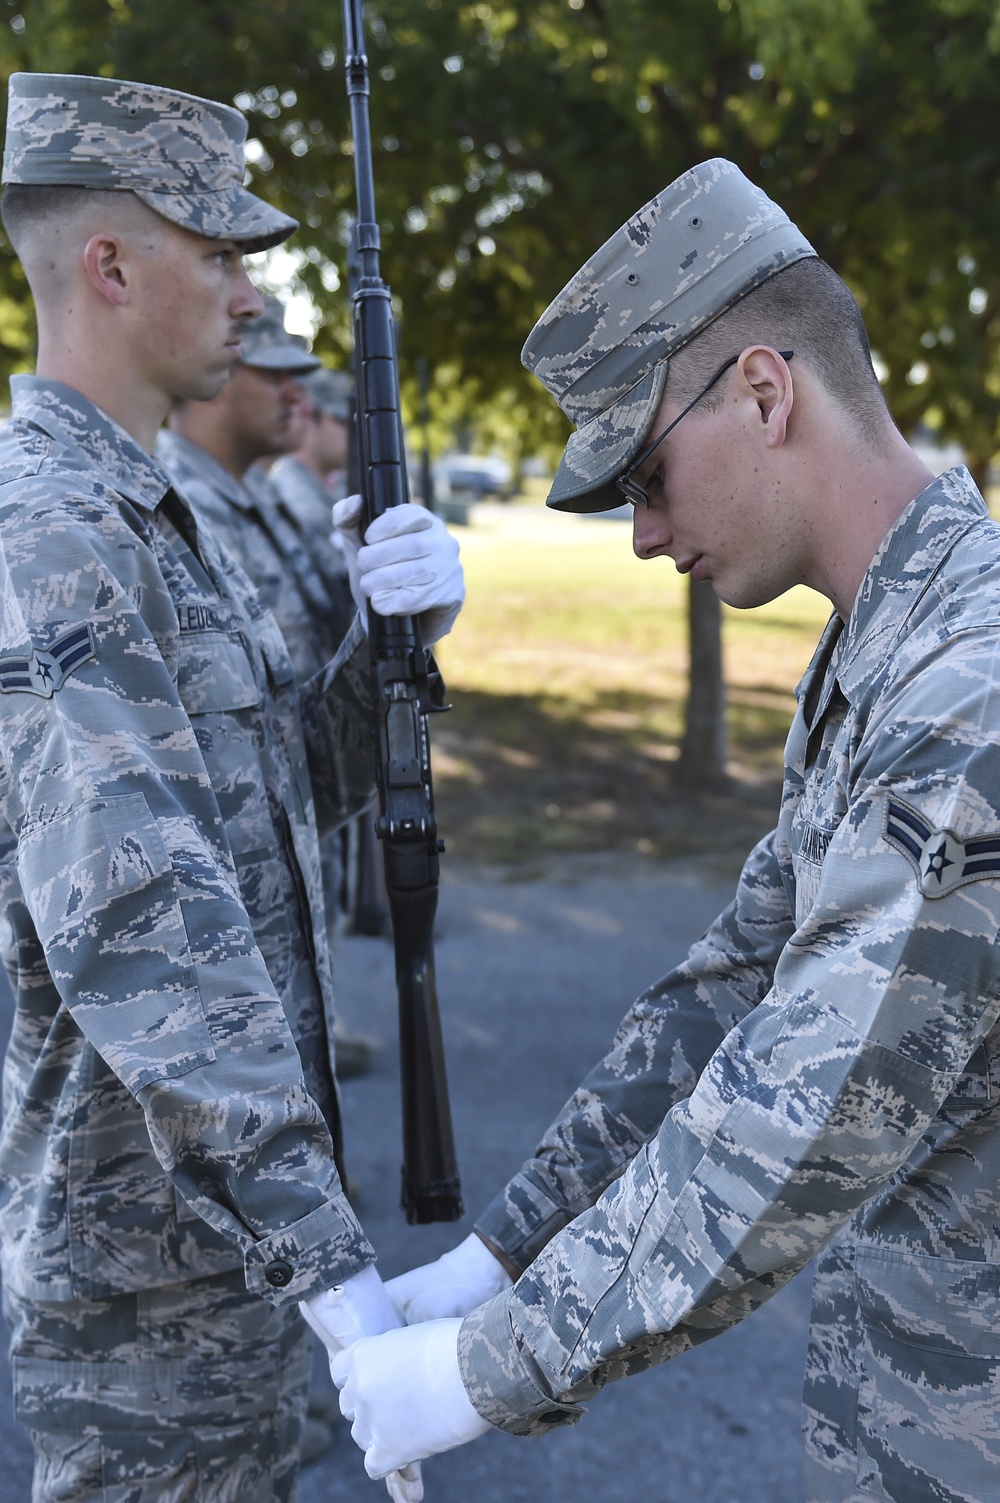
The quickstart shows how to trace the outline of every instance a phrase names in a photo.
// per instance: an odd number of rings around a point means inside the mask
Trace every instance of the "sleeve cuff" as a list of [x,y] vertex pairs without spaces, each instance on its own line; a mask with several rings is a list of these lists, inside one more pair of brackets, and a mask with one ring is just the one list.
[[483,1419],[508,1433],[525,1436],[541,1436],[556,1427],[577,1422],[586,1411],[581,1405],[563,1403],[554,1399],[539,1369],[515,1331],[510,1317],[508,1292],[483,1305],[466,1317],[459,1331],[458,1352],[461,1375],[470,1400]]
[[354,1214],[345,1201],[324,1204],[288,1227],[253,1244],[244,1255],[246,1288],[276,1304],[301,1301],[342,1282],[375,1261],[375,1253]]
[[476,1220],[474,1229],[515,1280],[534,1260],[553,1237],[574,1218],[574,1212],[553,1202],[536,1183],[523,1174],[516,1175]]

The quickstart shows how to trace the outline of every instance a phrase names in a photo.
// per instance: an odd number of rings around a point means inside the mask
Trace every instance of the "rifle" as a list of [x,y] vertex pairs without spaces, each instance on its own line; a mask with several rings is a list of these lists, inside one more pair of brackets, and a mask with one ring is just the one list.
[[429,421],[428,390],[428,364],[426,358],[421,355],[415,362],[419,382],[421,403],[419,420],[422,432],[422,443],[420,472],[421,480],[421,492],[425,506],[432,512],[436,510],[434,485],[431,467],[428,433]]
[[[414,617],[381,617],[369,608],[369,639],[378,700],[380,751],[378,772],[380,811],[375,830],[382,843],[388,899],[394,938],[399,1014],[403,1132],[402,1203],[409,1223],[458,1220],[463,1211],[452,1130],[435,977],[433,943],[440,851],[433,801],[427,716],[435,710],[428,679],[428,659]],[[408,499],[391,294],[379,271],[380,234],[375,214],[373,167],[368,101],[369,87],[362,0],[343,0],[346,76],[352,128],[357,206],[355,237],[358,277],[352,296],[355,346],[356,416],[361,488],[369,521]]]
[[[350,423],[347,468],[347,494],[359,494],[361,485],[357,412],[357,351],[355,347],[349,359],[349,370],[353,383],[353,394],[350,400]],[[350,221],[347,248],[347,285],[349,299],[353,310],[355,294],[360,281],[360,269],[358,256],[357,219],[352,217]]]

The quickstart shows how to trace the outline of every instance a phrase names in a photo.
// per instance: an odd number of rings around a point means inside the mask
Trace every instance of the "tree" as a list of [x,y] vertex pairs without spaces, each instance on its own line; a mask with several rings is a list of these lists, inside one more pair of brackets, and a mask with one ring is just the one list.
[[[906,426],[927,420],[982,461],[1000,446],[996,408],[1000,283],[991,270],[999,225],[1000,17],[992,0],[704,0],[536,0],[458,5],[437,0],[377,0],[368,7],[378,188],[388,274],[405,313],[405,371],[422,351],[439,374],[439,401],[451,385],[466,394],[467,414],[516,393],[530,428],[561,437],[549,403],[519,368],[518,349],[534,318],[573,270],[633,209],[694,161],[714,153],[728,155],[782,202],[862,299],[893,406]],[[18,13],[10,0],[11,22],[0,40],[0,67],[99,72],[145,78],[239,102],[251,119],[254,187],[300,218],[301,274],[326,317],[322,343],[342,346],[348,335],[335,267],[342,275],[353,188],[337,7],[325,0],[196,0],[170,11],[154,0],[26,0]],[[0,305],[0,358],[8,368],[24,361],[25,290],[7,258]]]
[[676,771],[679,783],[698,789],[723,788],[726,783],[727,745],[720,603],[709,581],[697,581],[691,578],[688,587],[689,681],[683,734]]
[[[782,203],[860,298],[894,412],[906,431],[922,423],[963,445],[979,478],[1000,446],[1000,295],[999,90],[1000,6],[993,0],[682,0],[481,0],[374,0],[369,9],[376,167],[386,272],[403,312],[404,401],[416,402],[415,359],[425,356],[433,372],[431,410],[532,448],[561,445],[568,425],[518,365],[519,345],[554,292],[625,217],[686,167],[710,154],[728,155]],[[348,335],[340,277],[354,190],[336,8],[327,0],[193,0],[173,10],[154,0],[27,0],[17,14],[10,0],[11,26],[0,42],[0,66],[118,74],[237,100],[250,116],[253,185],[301,220],[298,273],[324,315],[320,351],[343,353]],[[0,266],[0,364],[20,369],[30,362],[31,328],[23,279],[9,253]]]

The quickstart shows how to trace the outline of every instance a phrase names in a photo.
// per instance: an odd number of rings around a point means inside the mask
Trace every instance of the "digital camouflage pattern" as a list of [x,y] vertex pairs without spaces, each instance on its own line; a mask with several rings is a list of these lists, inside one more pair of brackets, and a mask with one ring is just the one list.
[[10,78],[2,183],[53,185],[130,191],[163,217],[210,239],[236,239],[245,251],[263,250],[288,238],[298,223],[244,189],[246,118],[235,108],[174,90],[144,83],[77,75],[18,72]]
[[[312,471],[290,454],[279,459],[262,480],[270,503],[268,515],[273,515],[273,534],[295,578],[306,579],[303,561],[307,559],[322,582],[323,597],[320,610],[312,608],[313,650],[321,655],[343,639],[358,614],[351,590],[345,554],[332,540],[332,495]],[[352,906],[352,863],[357,860],[347,854],[339,831],[320,841],[328,932],[334,934],[344,911]],[[337,1048],[342,1061],[346,1050],[342,1038]],[[315,374],[319,378],[331,373],[319,369]],[[309,602],[315,598],[315,591],[310,589]],[[307,376],[301,385],[307,386],[311,379]],[[356,840],[353,832],[348,835],[349,842]]]
[[368,1266],[374,1254],[342,1192],[332,1148],[340,1119],[329,1047],[331,996],[316,830],[347,818],[371,798],[376,729],[366,647],[357,628],[328,667],[298,690],[280,631],[236,562],[219,550],[157,464],[89,401],[58,383],[20,376],[13,381],[13,419],[0,432],[0,665],[43,660],[70,632],[89,630],[94,650],[71,665],[50,697],[0,679],[0,889],[3,954],[18,1005],[4,1071],[4,1125],[0,1148],[0,1249],[6,1290],[29,1302],[98,1299],[244,1268],[247,1289],[276,1302],[296,1302]]
[[[312,1337],[294,1305],[277,1306],[247,1296],[240,1272],[97,1301],[35,1302],[8,1295],[5,1312],[12,1331],[11,1352],[17,1418],[31,1433],[36,1452],[35,1496],[84,1503],[191,1503],[192,1499],[248,1503],[295,1503],[303,1412],[312,1359]],[[79,1351],[81,1360],[66,1363],[66,1350]]]
[[[159,437],[158,450],[177,486],[245,570],[272,611],[288,647],[299,681],[307,680],[332,658],[357,617],[343,557],[330,541],[332,520],[330,500],[315,527],[303,528],[269,475],[252,465],[242,484],[199,446],[165,429]],[[321,871],[328,936],[334,932],[340,914],[343,877],[340,833],[332,832],[321,841]],[[285,340],[281,311],[279,305],[278,329]],[[339,560],[340,573],[331,572]]]
[[304,681],[320,670],[335,654],[344,632],[337,632],[331,615],[328,589],[297,529],[282,512],[268,476],[253,467],[242,483],[196,443],[166,429],[158,437],[157,452],[177,488],[228,551],[236,558],[273,614],[285,640],[298,678]]
[[[834,616],[802,681],[788,742],[780,823],[747,859],[735,899],[679,966],[633,1004],[608,1054],[566,1104],[534,1155],[476,1225],[523,1276],[511,1291],[466,1317],[459,1340],[463,1375],[475,1407],[498,1427],[528,1435],[580,1417],[579,1403],[602,1385],[682,1352],[745,1317],[820,1250],[805,1398],[807,1496],[810,1502],[983,1503],[996,1498],[1000,1463],[1000,1249],[997,1233],[1000,1075],[1000,758],[1000,534],[965,470],[946,473],[907,508],[878,549],[845,628]],[[909,849],[895,830],[899,809],[911,810],[927,835]]]
[[544,312],[523,346],[522,363],[545,385],[577,429],[568,442],[548,496],[549,507],[586,513],[617,507],[623,499],[613,483],[639,451],[657,412],[666,385],[667,361],[711,321],[783,268],[817,253],[784,212],[730,162],[718,157],[688,170],[635,214],[580,269]]
[[314,472],[291,454],[279,459],[269,472],[268,478],[276,495],[279,512],[295,530],[300,546],[305,548],[322,580],[335,617],[333,628],[335,638],[344,633],[355,612],[345,554],[333,539],[332,506],[338,496],[328,489]]
[[279,299],[265,296],[263,314],[244,323],[240,332],[241,363],[256,368],[285,371],[298,375],[318,371],[321,366],[320,360],[309,352],[306,340],[301,336],[289,333],[285,328],[285,310]]

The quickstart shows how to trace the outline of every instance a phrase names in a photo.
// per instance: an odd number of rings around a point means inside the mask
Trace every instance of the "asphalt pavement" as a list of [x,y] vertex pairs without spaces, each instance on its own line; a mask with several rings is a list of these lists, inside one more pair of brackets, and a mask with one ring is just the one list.
[[[350,1028],[380,1040],[372,1074],[344,1085],[348,1169],[385,1278],[437,1255],[466,1235],[477,1212],[515,1170],[563,1100],[605,1048],[632,997],[674,963],[730,896],[696,867],[575,857],[533,880],[446,866],[438,925],[437,961],[456,1136],[468,1215],[457,1226],[409,1227],[398,1208],[399,1116],[391,946],[384,940],[346,938],[335,956],[341,1012]],[[535,1441],[491,1433],[472,1445],[424,1463],[427,1503],[696,1503],[802,1503],[798,1408],[804,1357],[809,1291],[806,1273],[742,1325],[668,1364],[602,1391],[580,1424]],[[302,1474],[300,1503],[376,1503],[385,1490],[364,1477],[360,1456],[343,1425],[329,1453]],[[0,1363],[0,1503],[29,1503],[31,1446],[12,1418],[6,1362]]]

